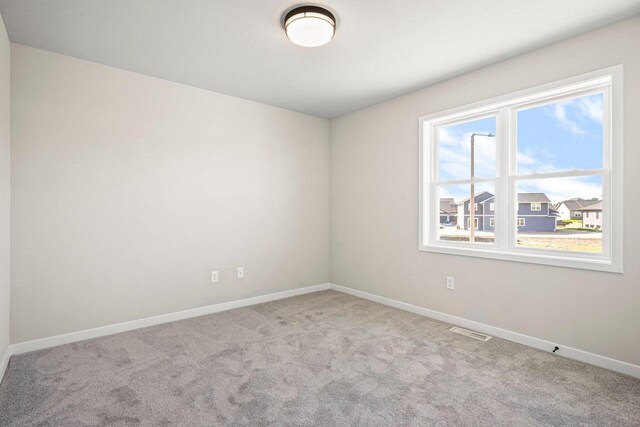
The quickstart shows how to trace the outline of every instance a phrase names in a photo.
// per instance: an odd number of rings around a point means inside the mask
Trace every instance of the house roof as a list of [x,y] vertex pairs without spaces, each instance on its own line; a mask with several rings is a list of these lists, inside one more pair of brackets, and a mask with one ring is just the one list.
[[[477,203],[481,203],[481,202],[490,198],[494,196],[493,194],[487,191],[483,191],[475,194],[475,198]],[[459,202],[456,204],[460,205],[470,200],[470,196]],[[487,197],[483,198],[481,196],[483,195],[487,195]]]
[[575,198],[576,199],[571,199],[558,203],[558,208],[561,204],[565,204],[568,209],[572,211],[576,211],[581,210],[587,207],[600,202],[600,200]]
[[602,201],[597,201],[597,202],[590,204],[587,206],[577,210],[584,211],[602,211]]
[[547,203],[551,202],[549,198],[543,193],[518,193],[518,203],[529,203],[534,202]]
[[581,209],[582,207],[578,201],[576,200],[566,200],[558,204],[558,208],[563,204],[571,211],[575,211]]
[[[547,203],[551,203],[551,200],[543,193],[518,193],[518,203],[529,203],[534,202]],[[489,196],[479,201],[480,202],[485,201],[494,196],[494,195],[486,191],[484,191],[475,195],[475,199],[479,199],[483,194],[487,194]],[[470,197],[458,202],[458,205],[462,204],[470,200]]]
[[440,209],[441,213],[449,214],[453,214],[457,213],[457,206],[454,200],[454,198],[441,198],[440,201]]

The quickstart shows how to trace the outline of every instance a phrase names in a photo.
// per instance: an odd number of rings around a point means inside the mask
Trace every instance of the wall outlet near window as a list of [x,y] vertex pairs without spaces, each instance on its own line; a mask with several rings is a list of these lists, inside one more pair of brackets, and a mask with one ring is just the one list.
[[212,271],[211,274],[211,283],[217,283],[219,280],[219,275],[218,271]]
[[238,267],[237,270],[237,278],[239,279],[243,279],[244,277],[244,268],[242,267]]
[[446,281],[446,285],[447,289],[451,290],[455,290],[455,278],[450,276],[447,276]]

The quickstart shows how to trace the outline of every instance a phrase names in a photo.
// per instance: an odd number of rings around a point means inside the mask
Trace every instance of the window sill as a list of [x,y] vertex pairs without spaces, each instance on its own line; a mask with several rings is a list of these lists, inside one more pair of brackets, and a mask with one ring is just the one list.
[[621,263],[614,263],[610,258],[598,257],[599,258],[582,257],[570,255],[559,255],[547,253],[538,253],[515,250],[507,251],[494,248],[478,248],[458,246],[454,246],[446,244],[419,245],[419,251],[484,258],[498,260],[528,263],[569,268],[591,270],[615,273],[623,273],[623,268]]

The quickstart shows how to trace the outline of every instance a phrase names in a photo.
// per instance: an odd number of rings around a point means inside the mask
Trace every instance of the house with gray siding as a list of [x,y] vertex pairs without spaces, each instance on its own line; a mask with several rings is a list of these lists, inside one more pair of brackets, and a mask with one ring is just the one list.
[[[551,232],[556,231],[556,222],[558,217],[558,213],[548,197],[543,193],[518,193],[518,216],[517,223],[518,231],[545,232]],[[475,195],[476,208],[475,212],[476,220],[476,230],[483,231],[493,231],[495,226],[495,216],[494,195],[486,191]],[[458,203],[458,219],[464,218],[464,221],[459,221],[458,228],[463,228],[469,231],[470,215],[469,207],[470,197]]]
[[582,209],[581,208],[582,218],[582,224],[584,228],[588,228],[597,229],[601,230],[603,222],[602,211],[602,202],[600,201],[590,205]]
[[440,225],[457,225],[457,205],[454,200],[454,198],[440,198]]
[[[494,227],[494,208],[493,203],[494,195],[489,192],[485,191],[475,195],[475,218],[476,230],[485,231],[491,231]],[[465,230],[469,230],[470,218],[470,213],[469,208],[470,198],[468,198],[458,203],[458,228],[464,227]],[[462,217],[465,219],[461,221]]]
[[559,214],[549,198],[543,193],[518,193],[518,231],[556,231],[556,225]]
[[565,200],[556,205],[555,209],[558,211],[560,220],[581,220],[582,218],[583,209],[587,208],[589,206],[599,202],[599,199],[590,199],[575,198],[571,199]]

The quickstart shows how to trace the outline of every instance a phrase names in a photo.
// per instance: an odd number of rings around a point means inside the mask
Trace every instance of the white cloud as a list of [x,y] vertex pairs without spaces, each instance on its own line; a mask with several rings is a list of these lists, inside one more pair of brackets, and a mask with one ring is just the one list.
[[564,200],[575,198],[582,198],[586,199],[595,198],[600,198],[602,194],[602,187],[601,183],[591,181],[589,178],[575,178],[563,178],[545,179],[526,181],[521,181],[518,185],[518,192],[536,192],[545,193],[553,203],[558,203]]
[[553,105],[553,115],[561,126],[569,130],[572,134],[580,136],[584,135],[586,133],[584,129],[580,127],[578,123],[568,118],[566,112],[566,108],[569,102],[561,102]]
[[593,96],[591,97],[583,97],[578,100],[578,107],[582,115],[593,121],[597,123],[602,123],[603,115],[603,107],[602,96]]
[[[603,99],[602,95],[594,95],[592,96],[587,96],[568,101],[556,103],[550,106],[552,115],[558,122],[561,126],[569,130],[573,135],[582,136],[587,133],[583,127],[579,123],[585,119],[590,120],[598,124],[602,123],[603,113]],[[566,113],[569,110],[571,114]]]
[[541,149],[537,154],[537,155],[529,150],[524,152],[518,151],[517,156],[517,162],[518,174],[523,175],[537,173],[547,173],[557,171],[557,168],[550,162],[544,162],[538,159],[541,157],[551,157],[551,154]]
[[532,152],[527,152],[525,153],[518,150],[517,157],[518,166],[524,166],[535,165],[538,161],[532,157]]
[[[439,129],[439,140],[440,176],[444,179],[465,179],[470,177],[470,141],[471,133],[459,134],[453,134],[445,129]],[[496,160],[495,138],[476,136],[474,145],[475,149],[475,177],[492,177],[496,175],[496,170],[495,166]]]
[[450,132],[448,128],[444,127],[445,128],[439,128],[438,131],[438,140],[440,144],[444,144],[444,145],[457,143],[457,141],[456,137]]
[[454,198],[455,203],[468,197],[469,191],[469,187],[467,184],[466,189],[462,186],[454,186],[451,185],[447,186],[441,186],[439,192],[439,198]]

